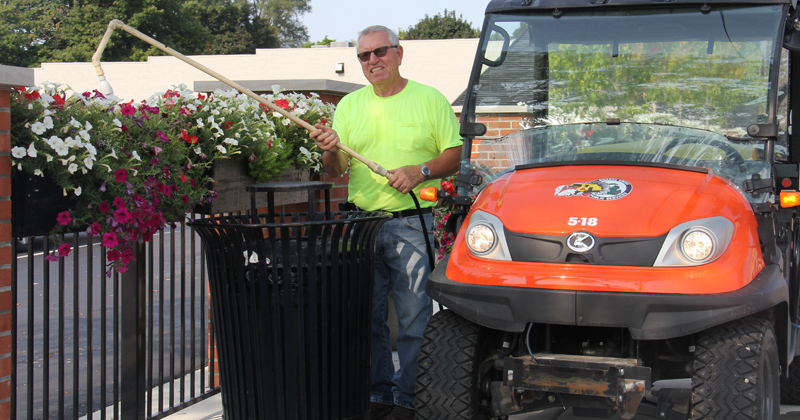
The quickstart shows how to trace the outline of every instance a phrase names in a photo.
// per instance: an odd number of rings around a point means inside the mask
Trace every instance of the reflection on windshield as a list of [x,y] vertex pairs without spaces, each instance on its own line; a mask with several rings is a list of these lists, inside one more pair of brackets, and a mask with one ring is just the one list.
[[733,143],[723,136],[710,131],[662,125],[623,123],[618,125],[600,124],[572,124],[526,129],[497,140],[483,140],[475,145],[472,161],[473,168],[484,178],[483,185],[510,171],[524,169],[526,165],[540,165],[579,162],[607,162],[611,163],[630,162],[642,164],[672,164],[708,168],[715,174],[729,180],[752,202],[762,202],[769,197],[762,195],[746,194],[741,186],[756,173],[765,178],[769,176],[769,165],[764,158],[763,142],[743,143]]
[[[609,120],[615,118],[625,122],[661,123],[711,130],[723,135],[745,137],[747,125],[758,123],[778,122],[774,113],[776,97],[770,95],[770,81],[777,70],[773,46],[777,43],[781,6],[723,7],[715,5],[710,13],[701,13],[698,7],[666,9],[576,12],[567,11],[557,20],[549,13],[538,15],[493,15],[493,28],[501,28],[482,45],[485,57],[501,57],[492,64],[482,66],[473,99],[477,113],[517,107],[529,117],[532,126]],[[511,40],[504,55],[500,56],[496,50],[504,47],[500,34],[504,32],[510,34]]]

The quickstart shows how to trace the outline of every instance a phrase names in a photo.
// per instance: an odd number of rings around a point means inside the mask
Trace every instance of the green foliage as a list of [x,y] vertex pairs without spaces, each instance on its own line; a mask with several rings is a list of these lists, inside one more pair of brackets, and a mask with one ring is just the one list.
[[315,45],[323,45],[330,46],[332,42],[336,42],[335,38],[330,40],[326,34],[322,41],[311,42],[307,42],[303,44],[303,48],[310,48]]
[[464,20],[462,15],[456,16],[456,12],[445,9],[444,14],[438,14],[432,17],[427,15],[415,25],[408,28],[408,30],[400,30],[398,35],[401,40],[447,39],[472,38],[479,37],[480,31],[472,27],[471,23]]
[[[4,17],[0,24],[0,64],[28,67],[36,66],[43,62],[86,62],[90,60],[111,19],[118,19],[147,35],[186,55],[253,53],[256,48],[273,48],[282,46],[283,31],[292,29],[299,24],[297,10],[282,12],[279,8],[291,0],[269,5],[271,15],[295,17],[289,23],[280,25],[271,23],[279,20],[258,13],[254,5],[245,0],[101,0],[85,2],[32,0],[0,0],[0,12]],[[130,61],[143,60],[152,55],[164,55],[158,49],[130,35],[117,31],[104,51],[102,59],[106,61]],[[305,0],[303,7],[310,9]]]
[[302,16],[311,10],[310,0],[252,0],[253,4],[258,15],[263,19],[267,21],[270,26],[275,28],[280,41],[280,46],[285,47],[300,47],[307,42],[309,37],[307,28],[302,22]]

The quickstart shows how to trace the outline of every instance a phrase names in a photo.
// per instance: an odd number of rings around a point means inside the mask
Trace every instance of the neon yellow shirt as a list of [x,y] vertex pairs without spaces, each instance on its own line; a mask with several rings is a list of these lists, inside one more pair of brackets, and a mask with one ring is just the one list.
[[[341,142],[366,158],[390,170],[403,166],[424,163],[439,156],[446,149],[462,145],[458,122],[450,104],[439,91],[431,87],[409,80],[407,86],[399,93],[390,97],[380,97],[375,94],[371,84],[345,96],[336,107],[333,128],[339,136]],[[387,179],[372,172],[366,165],[355,159],[351,159],[348,201],[365,210],[401,211],[415,207],[412,198],[407,194],[402,194],[388,185]],[[426,186],[438,186],[439,181],[431,179],[423,183],[413,191],[418,194],[419,189]],[[420,201],[421,207],[430,207],[436,203]]]

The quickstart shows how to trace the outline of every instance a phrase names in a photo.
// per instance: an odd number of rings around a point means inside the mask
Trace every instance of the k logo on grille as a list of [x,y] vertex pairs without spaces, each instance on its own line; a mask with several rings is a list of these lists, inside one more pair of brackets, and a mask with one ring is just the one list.
[[584,232],[575,232],[568,236],[567,241],[567,245],[572,251],[584,253],[590,251],[594,247],[596,243],[595,238],[591,234]]

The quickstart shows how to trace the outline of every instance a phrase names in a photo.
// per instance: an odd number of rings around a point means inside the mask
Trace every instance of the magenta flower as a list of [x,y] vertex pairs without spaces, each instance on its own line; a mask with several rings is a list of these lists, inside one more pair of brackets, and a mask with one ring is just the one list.
[[57,217],[57,220],[60,225],[65,226],[69,224],[72,219],[68,211],[64,211],[64,212],[59,213]]
[[108,212],[110,208],[109,204],[105,202],[101,202],[98,206],[98,210],[102,212],[102,213],[106,213]]
[[159,130],[158,132],[157,130],[155,137],[159,138],[162,142],[169,142],[169,138],[167,136],[164,132]]
[[71,251],[71,247],[69,243],[64,243],[58,247],[58,257],[67,257]]
[[[86,232],[89,236],[98,234],[102,231],[102,227],[99,223],[95,222],[87,228]],[[108,207],[107,205],[106,203],[106,207]]]
[[117,208],[125,208],[125,202],[121,197],[117,196],[116,196],[113,202],[114,206]]
[[125,208],[120,208],[114,212],[114,220],[118,223],[125,223],[129,221],[131,217],[131,216],[127,209]]
[[[117,246],[119,242],[118,241],[116,234],[112,232],[110,232],[103,235],[103,238],[102,245],[108,248],[113,248]],[[109,261],[110,259],[112,261],[110,257],[109,255]]]
[[129,104],[123,104],[121,107],[120,111],[122,115],[131,115],[135,113],[135,108]]
[[115,180],[118,182],[125,182],[128,176],[127,171],[124,169],[119,169],[115,171]]

